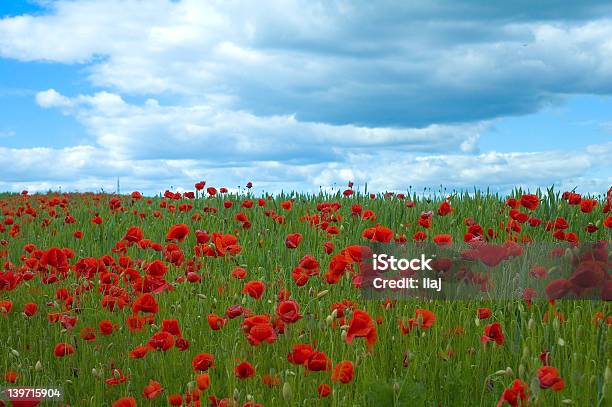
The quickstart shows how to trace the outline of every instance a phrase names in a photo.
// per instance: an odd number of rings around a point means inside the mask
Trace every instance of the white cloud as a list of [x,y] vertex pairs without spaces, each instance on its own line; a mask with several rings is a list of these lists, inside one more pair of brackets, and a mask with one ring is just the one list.
[[106,92],[102,92],[89,96],[80,95],[73,98],[68,98],[51,89],[37,94],[37,100],[42,107],[58,107],[66,113],[74,115],[96,139],[99,146],[116,155],[138,159],[209,159],[220,163],[247,160],[293,160],[305,162],[337,161],[352,153],[367,150],[393,150],[413,153],[420,152],[474,152],[479,134],[487,127],[487,123],[444,125],[433,124],[424,128],[372,128],[353,125],[332,125],[323,123],[301,122],[291,115],[257,116],[250,113],[219,108],[213,105],[163,106],[151,98],[141,105],[128,104],[118,95]]
[[[57,189],[61,186],[65,190],[99,190],[114,191],[116,178],[120,177],[123,191],[139,190],[149,193],[156,193],[171,187],[191,190],[195,180],[205,179],[217,186],[237,187],[251,180],[255,182],[257,191],[264,190],[274,192],[293,189],[315,191],[320,187],[327,188],[338,183],[341,188],[349,179],[362,187],[366,182],[371,191],[395,190],[404,191],[410,186],[416,189],[441,185],[449,189],[493,186],[494,190],[506,192],[517,186],[534,189],[539,186],[556,186],[561,189],[571,189],[577,186],[581,192],[600,193],[607,191],[611,181],[606,170],[606,163],[612,162],[612,142],[570,152],[552,150],[535,153],[504,153],[490,152],[481,154],[419,155],[395,151],[378,151],[347,155],[346,160],[333,162],[320,162],[298,165],[274,160],[231,162],[223,164],[215,160],[164,159],[148,160],[144,159],[118,158],[111,152],[100,148],[85,146],[62,149],[12,149],[0,148],[0,166],[6,168],[0,188],[16,191],[23,189],[38,190]],[[589,178],[588,173],[601,175]]]
[[67,188],[112,190],[119,175],[125,188],[154,192],[172,186],[189,188],[195,180],[206,179],[232,187],[252,179],[261,189],[315,189],[351,179],[379,190],[443,184],[449,187],[494,186],[508,190],[515,185],[563,185],[580,180],[594,192],[610,181],[605,174],[612,160],[609,143],[569,152],[551,150],[537,153],[478,152],[478,136],[500,117],[530,113],[575,93],[612,94],[612,22],[601,7],[579,6],[542,9],[530,3],[530,19],[511,2],[496,8],[474,7],[469,1],[460,7],[437,2],[415,5],[396,3],[356,6],[354,2],[268,1],[254,3],[151,0],[57,1],[47,3],[48,12],[0,19],[0,58],[82,65],[87,79],[99,92],[65,96],[60,89],[42,90],[35,95],[38,105],[74,117],[95,140],[92,144],[61,149],[43,148],[0,149],[1,190]]
[[65,108],[72,106],[72,101],[66,97],[62,95],[53,89],[47,89],[49,90],[38,92],[36,95],[36,100],[37,104],[44,108],[59,107]]
[[92,84],[126,95],[174,95],[197,104],[222,99],[232,110],[244,110],[259,116],[294,115],[298,120],[340,124],[357,124],[373,127],[388,126],[421,127],[436,123],[489,120],[499,116],[529,113],[568,94],[612,92],[612,20],[594,17],[603,10],[586,4],[560,12],[538,12],[532,4],[529,15],[542,16],[534,19],[509,5],[490,11],[467,4],[455,8],[435,4],[418,6],[398,3],[374,8],[350,2],[291,1],[279,3],[273,0],[254,3],[152,0],[60,1],[52,2],[48,14],[12,17],[0,20],[0,56],[27,61],[41,60],[69,63],[86,63]]

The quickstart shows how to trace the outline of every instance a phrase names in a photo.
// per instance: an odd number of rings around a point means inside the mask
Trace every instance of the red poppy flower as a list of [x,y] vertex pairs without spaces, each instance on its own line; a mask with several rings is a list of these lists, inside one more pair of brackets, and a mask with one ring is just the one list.
[[91,327],[86,327],[82,328],[79,335],[83,340],[90,341],[94,341],[96,338],[96,332],[95,328]]
[[307,362],[308,359],[313,352],[313,347],[309,344],[297,344],[292,346],[292,351],[288,354],[287,358],[289,362],[298,365],[302,365]]
[[9,383],[14,383],[17,381],[18,377],[18,376],[17,372],[11,370],[7,370],[4,376],[5,380]]
[[161,331],[163,332],[167,332],[174,336],[181,337],[181,333],[179,325],[178,320],[174,319],[170,320],[162,320],[162,327]]
[[499,401],[498,402],[497,407],[502,407],[506,403],[513,407],[526,406],[529,395],[529,391],[527,383],[523,382],[519,379],[515,379],[510,388],[505,389]]
[[427,240],[427,235],[425,232],[421,231],[417,231],[412,237],[414,241],[424,241],[426,238]]
[[183,399],[182,395],[178,394],[173,394],[168,397],[168,401],[171,406],[182,406],[183,404]]
[[132,305],[132,309],[134,313],[140,312],[153,313],[157,313],[159,308],[157,303],[153,295],[149,293],[145,293],[140,296]]
[[67,343],[57,343],[54,349],[54,355],[57,357],[62,357],[70,355],[74,353],[75,351],[73,346]]
[[354,372],[354,367],[352,361],[341,361],[335,365],[334,369],[331,377],[332,381],[338,381],[344,384],[346,384],[353,380]]
[[172,226],[171,226],[167,233],[166,237],[166,241],[171,241],[175,240],[181,243],[189,234],[189,227],[185,224],[177,224]]
[[138,346],[129,352],[129,357],[134,359],[138,359],[142,358],[146,355],[149,350],[150,349],[146,346]]
[[332,390],[331,386],[330,386],[327,384],[323,383],[318,386],[317,391],[319,398],[325,398],[329,396],[331,394]]
[[256,346],[264,342],[272,343],[277,339],[276,333],[272,324],[268,323],[264,323],[262,324],[256,324],[249,330],[248,334],[247,339],[251,345]]
[[443,201],[439,206],[437,210],[437,214],[441,216],[444,216],[449,214],[450,212],[451,214],[452,208],[448,201]]
[[492,314],[490,309],[488,308],[478,308],[477,313],[479,319],[486,319],[490,317],[491,315]]
[[132,397],[122,397],[114,402],[111,407],[136,407],[137,405],[136,400]]
[[444,246],[448,245],[452,243],[452,236],[448,234],[440,234],[435,236],[434,235],[433,241],[439,246]]
[[109,320],[103,320],[99,322],[100,333],[103,335],[111,335],[115,327],[113,323]]
[[210,354],[206,353],[201,353],[197,355],[192,359],[192,364],[193,370],[197,372],[206,371],[210,368],[214,366],[214,356]]
[[301,242],[302,236],[300,233],[293,233],[287,235],[285,241],[285,246],[290,249],[294,249],[298,247],[299,243]]
[[161,384],[154,380],[150,379],[148,385],[144,386],[142,397],[146,399],[154,399],[160,395],[164,390],[161,385]]
[[239,279],[243,279],[246,277],[247,273],[247,272],[244,268],[240,267],[235,267],[232,271],[231,276],[234,278]]
[[161,278],[167,273],[168,269],[168,268],[164,262],[158,259],[152,262],[146,267],[146,274],[154,278]]
[[0,300],[0,314],[6,315],[7,314],[10,312],[13,306],[13,302],[9,300]]
[[569,281],[574,285],[583,288],[597,287],[607,278],[606,263],[601,261],[586,260],[579,263]]
[[505,338],[502,329],[501,324],[497,322],[486,325],[484,330],[484,334],[480,338],[482,343],[493,341],[499,346],[503,345]]
[[582,199],[580,203],[581,212],[586,213],[591,213],[593,209],[598,203],[599,202],[595,199]]
[[216,252],[212,255],[225,256],[227,252],[232,255],[240,253],[242,247],[236,243],[238,243],[238,239],[234,236],[230,234],[223,235],[216,232],[212,234],[211,238],[216,248]]
[[547,296],[549,300],[556,300],[561,298],[567,294],[571,290],[571,285],[568,280],[562,279],[556,279],[549,282],[545,289]]
[[537,195],[529,194],[525,194],[521,196],[520,201],[520,205],[528,209],[533,211],[534,210],[538,207],[540,202],[538,197]]
[[331,361],[326,354],[320,351],[314,350],[309,356],[305,364],[306,369],[310,371],[326,371],[331,370],[332,364],[331,366]]
[[252,365],[248,362],[244,361],[235,367],[235,373],[236,377],[242,380],[249,378],[255,375],[255,370]]
[[400,320],[399,323],[400,329],[403,335],[410,333],[414,327],[418,327],[421,329],[426,330],[430,328],[434,323],[436,319],[435,315],[432,311],[424,309],[415,309],[415,317],[408,319],[407,323],[405,326],[403,320]]
[[209,325],[212,330],[219,330],[224,326],[226,322],[225,318],[220,317],[213,313],[212,313],[208,315],[207,320]]
[[287,300],[279,303],[276,309],[276,313],[280,320],[286,323],[294,323],[302,317],[299,313],[300,308],[297,302],[293,300]]
[[355,338],[360,337],[366,338],[367,349],[370,349],[375,343],[377,339],[377,333],[375,325],[372,319],[367,312],[360,310],[355,310],[349,323],[346,339],[347,343],[351,344]]
[[333,253],[334,249],[334,245],[333,242],[329,241],[327,242],[325,242],[323,246],[324,246],[324,250],[326,254],[330,254]]
[[173,346],[175,341],[173,336],[166,332],[157,332],[151,336],[146,345],[152,350],[157,350],[166,351]]
[[208,373],[201,373],[196,376],[196,383],[199,390],[203,391],[207,389],[210,385],[210,377]]
[[139,227],[135,226],[131,226],[127,231],[124,236],[122,240],[128,241],[129,242],[134,243],[138,242],[143,239],[144,235],[144,234],[143,230]]
[[513,209],[509,212],[509,216],[514,220],[515,220],[520,223],[524,223],[529,220],[529,215],[527,214],[514,209]]
[[176,338],[175,347],[181,351],[184,351],[190,348],[190,343],[185,339],[181,337]]
[[546,389],[550,388],[555,391],[561,391],[564,387],[564,380],[559,377],[557,369],[553,367],[549,366],[542,366],[537,371],[537,377],[541,388]]
[[265,283],[262,281],[249,281],[244,285],[242,292],[243,294],[247,294],[251,297],[255,299],[260,299],[265,291]]

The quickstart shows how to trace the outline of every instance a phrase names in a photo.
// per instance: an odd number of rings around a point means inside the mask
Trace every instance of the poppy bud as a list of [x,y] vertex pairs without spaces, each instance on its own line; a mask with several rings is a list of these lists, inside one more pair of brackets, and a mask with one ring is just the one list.
[[287,382],[286,382],[283,384],[282,393],[284,400],[288,401],[289,400],[292,398],[292,389],[289,383]]
[[40,361],[40,360],[36,362],[35,366],[35,370],[37,371],[41,371],[43,367],[41,362]]

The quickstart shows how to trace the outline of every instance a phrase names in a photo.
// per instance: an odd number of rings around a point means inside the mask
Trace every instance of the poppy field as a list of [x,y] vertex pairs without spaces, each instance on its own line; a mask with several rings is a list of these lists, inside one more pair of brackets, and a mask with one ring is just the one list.
[[[84,193],[0,194],[0,384],[2,388],[62,388],[62,400],[22,399],[0,395],[0,406],[299,406],[612,406],[611,276],[612,188],[596,196],[570,191],[515,191],[507,196],[475,191],[471,193],[371,193],[348,186],[336,192],[263,194],[252,192],[252,184],[235,191],[213,187],[202,181],[195,184],[192,192],[166,192],[163,196],[147,197],[136,192],[126,195]],[[541,297],[524,292],[518,299],[479,300],[369,299],[362,294],[360,264],[371,243],[393,245],[416,242],[441,245],[459,242],[473,248],[485,243],[508,256],[521,257],[521,247],[544,243],[557,245],[557,255],[571,259],[577,271],[571,278],[551,280]],[[540,280],[556,272],[551,268],[530,264],[524,271],[527,279]],[[490,289],[489,274],[464,271],[482,292]],[[590,247],[588,256],[576,255],[578,245]],[[590,293],[588,300],[575,298],[578,293]]]

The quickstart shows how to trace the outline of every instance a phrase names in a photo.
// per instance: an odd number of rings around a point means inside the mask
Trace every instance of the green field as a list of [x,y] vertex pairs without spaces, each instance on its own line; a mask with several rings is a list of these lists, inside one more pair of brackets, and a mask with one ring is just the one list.
[[[202,189],[195,199],[154,198],[92,194],[0,195],[0,266],[0,387],[62,387],[65,405],[76,406],[109,406],[126,396],[117,406],[171,405],[203,405],[229,405],[438,406],[495,406],[517,378],[528,390],[512,405],[510,392],[504,405],[573,406],[612,406],[612,351],[610,337],[611,303],[599,300],[540,300],[458,301],[405,300],[394,302],[366,300],[353,284],[354,264],[349,264],[334,285],[326,278],[331,260],[345,256],[344,248],[371,243],[362,232],[377,225],[392,229],[394,238],[411,242],[418,231],[426,233],[426,242],[441,234],[450,234],[454,242],[463,242],[470,223],[482,226],[481,239],[498,245],[511,240],[523,244],[555,243],[563,247],[599,241],[612,242],[612,221],[605,195],[594,197],[599,202],[589,210],[586,195],[578,198],[551,191],[538,191],[539,203],[533,210],[521,205],[522,190],[515,191],[516,211],[542,223],[534,226],[516,214],[505,196],[487,193],[451,194],[449,214],[437,214],[446,194],[377,195],[361,194],[282,194],[264,198],[265,207],[250,192],[209,195]],[[299,287],[291,274],[305,255],[312,255],[320,267]],[[209,368],[210,384],[206,389],[191,363],[196,355],[204,353],[214,355],[214,366]],[[290,298],[299,306],[299,320],[283,323],[277,312],[277,304]],[[249,330],[246,311],[232,319],[225,316],[229,307],[238,305],[256,315],[270,314],[269,322],[259,321]],[[136,300],[150,290],[159,308],[155,314],[139,311]],[[503,343],[481,341],[487,325],[500,323],[504,337]],[[305,363],[291,363],[287,358],[295,344],[311,344]],[[170,227],[185,223],[189,232],[182,241],[166,241]],[[266,288],[257,300],[244,292],[248,281],[261,281]],[[146,345],[154,334],[161,340],[150,344],[144,358],[130,358],[130,350]],[[429,326],[415,314],[417,309],[433,311],[436,320]],[[214,331],[207,321],[211,313],[225,319],[222,328]],[[58,343],[69,344],[75,352],[64,356],[53,354]],[[177,320],[181,332],[164,332],[164,320]],[[358,309],[371,316],[364,329],[354,317]],[[298,247],[288,249],[287,234],[300,233]],[[412,319],[415,327],[403,335],[398,322]],[[23,313],[25,303],[36,303],[39,309],[30,317]],[[432,211],[429,228],[418,223],[422,212]],[[158,259],[169,269],[165,274],[148,266]],[[316,391],[322,383],[331,386],[331,393],[324,398]],[[610,282],[610,261],[605,259],[603,283]],[[151,379],[159,383],[163,391],[145,391]],[[231,275],[237,266],[247,271],[243,280]],[[112,332],[101,333],[100,322],[110,320]],[[490,308],[491,316],[479,320],[478,308]],[[542,377],[544,365],[556,368],[558,373]],[[127,230],[136,225],[144,234],[126,236]],[[142,326],[134,331],[126,321],[140,319]],[[254,368],[236,371],[236,366],[246,361]],[[214,233],[236,236],[237,242],[219,238]],[[553,223],[559,216],[567,222],[567,229]],[[161,245],[158,252],[146,243],[146,239]],[[333,242],[333,250],[326,254],[325,242]],[[249,335],[264,342],[255,345],[247,339]],[[39,405],[63,405],[48,400]],[[250,198],[253,207],[241,207]],[[101,225],[91,222],[99,214]],[[322,202],[339,204],[322,208]],[[346,337],[357,334],[351,344]]]

